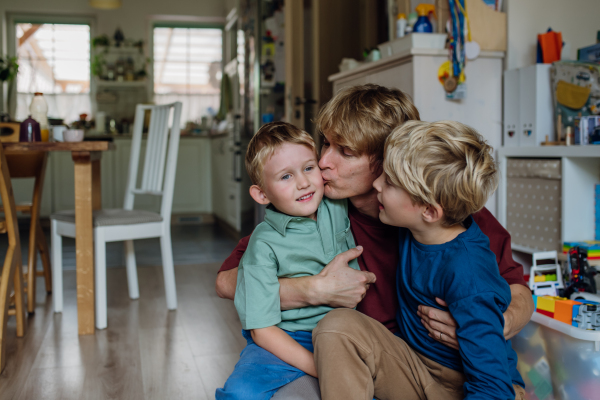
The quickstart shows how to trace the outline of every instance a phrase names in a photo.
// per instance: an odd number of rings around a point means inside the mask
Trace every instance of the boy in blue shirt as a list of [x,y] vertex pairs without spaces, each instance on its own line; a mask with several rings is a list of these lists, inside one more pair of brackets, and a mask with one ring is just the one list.
[[[346,200],[331,200],[323,197],[324,185],[320,171],[314,142],[309,134],[288,123],[274,122],[263,126],[250,141],[246,156],[246,168],[253,183],[249,193],[257,203],[267,205],[265,220],[255,228],[246,251],[239,265],[235,298],[235,303],[247,343],[233,372],[223,387],[216,390],[216,399],[265,400],[271,398],[278,389],[305,374],[317,376],[313,358],[312,333],[318,322],[333,308],[326,306],[313,306],[281,311],[278,278],[292,278],[316,275],[337,255],[356,246],[351,232]],[[358,261],[352,260],[348,265],[358,270]]]
[[[491,148],[475,130],[458,122],[444,121],[433,123],[409,121],[394,130],[386,142],[382,175],[373,183],[380,205],[380,221],[400,228],[400,258],[397,275],[397,290],[399,303],[398,320],[400,331],[396,337],[378,322],[352,310],[335,310],[326,317],[313,333],[313,341],[326,352],[317,358],[326,360],[329,353],[336,354],[338,368],[319,363],[317,367],[321,381],[329,380],[329,384],[321,386],[323,399],[413,399],[522,399],[524,395],[522,378],[516,368],[517,356],[503,335],[504,322],[503,313],[511,302],[511,289],[499,273],[495,256],[489,248],[489,240],[481,231],[470,215],[480,210],[497,187],[497,172],[491,153]],[[442,299],[456,321],[459,351],[448,347],[430,337],[418,314],[418,306],[422,304],[442,309],[436,299]]]

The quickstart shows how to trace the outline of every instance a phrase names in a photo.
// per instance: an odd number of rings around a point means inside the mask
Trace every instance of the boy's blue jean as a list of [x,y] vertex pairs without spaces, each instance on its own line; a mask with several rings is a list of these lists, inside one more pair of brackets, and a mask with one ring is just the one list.
[[[242,330],[242,334],[247,341],[247,345],[240,354],[240,359],[223,387],[216,390],[216,400],[228,399],[261,400],[270,399],[278,389],[304,375],[304,372],[286,363],[271,353],[254,343],[249,331]],[[311,332],[301,331],[294,332],[284,331],[310,352],[314,352]]]

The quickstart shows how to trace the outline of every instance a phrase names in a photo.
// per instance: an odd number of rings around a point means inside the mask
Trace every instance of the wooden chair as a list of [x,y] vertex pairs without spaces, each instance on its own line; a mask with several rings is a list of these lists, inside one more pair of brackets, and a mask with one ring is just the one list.
[[[34,314],[36,302],[36,278],[42,275],[45,279],[45,287],[48,294],[52,292],[52,277],[50,259],[47,242],[40,223],[40,213],[41,201],[48,156],[48,152],[39,152],[23,154],[12,154],[6,155],[7,163],[11,178],[35,178],[32,203],[16,204],[16,211],[30,214],[31,218],[30,226],[28,260],[26,293],[27,291],[27,309],[29,314]],[[0,142],[18,142],[18,134],[0,136]],[[44,271],[37,271],[37,260],[36,249],[39,251]]]
[[[171,214],[180,132],[181,101],[172,104],[155,106],[137,105],[131,149],[130,163],[123,209],[106,209],[93,211],[95,267],[95,286],[96,328],[101,329],[107,328],[106,242],[125,241],[126,261],[129,295],[131,299],[138,299],[139,292],[133,239],[160,238],[167,308],[171,310],[177,308],[175,280],[170,229]],[[75,210],[57,212],[51,216],[52,231],[53,283],[54,312],[61,312],[63,307],[62,274],[62,236],[75,237]],[[134,210],[134,199],[136,195],[162,196],[160,213],[138,210]],[[146,110],[151,111],[141,185],[138,189],[137,182],[144,117]]]
[[[5,257],[0,280],[0,372],[4,369],[6,362],[6,340],[7,320],[9,315],[16,315],[17,323],[17,336],[22,337],[26,332],[21,251],[16,211],[8,165],[2,146],[0,144],[0,197],[4,206],[4,212],[5,220],[0,222],[0,232],[8,234],[8,248]],[[10,309],[11,297],[11,289],[14,290],[15,309]]]

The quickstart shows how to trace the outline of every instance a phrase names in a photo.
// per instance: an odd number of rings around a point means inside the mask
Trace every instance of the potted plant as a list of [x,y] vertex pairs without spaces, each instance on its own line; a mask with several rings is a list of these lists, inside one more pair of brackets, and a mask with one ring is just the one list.
[[[0,107],[3,107],[0,111],[11,112],[11,95],[14,89],[14,84],[16,76],[17,76],[18,68],[17,58],[5,56],[5,57],[0,56]],[[6,100],[7,107],[8,108],[4,109],[5,100],[4,102],[4,82],[8,82],[8,90],[6,96]]]

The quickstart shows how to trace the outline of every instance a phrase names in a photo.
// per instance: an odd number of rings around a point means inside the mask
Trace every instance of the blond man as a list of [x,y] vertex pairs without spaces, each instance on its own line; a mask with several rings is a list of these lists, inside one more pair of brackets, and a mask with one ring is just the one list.
[[[325,304],[335,307],[353,308],[379,321],[391,332],[399,331],[396,319],[398,309],[395,278],[398,261],[398,230],[379,221],[377,194],[372,184],[381,173],[384,143],[394,128],[409,120],[419,120],[419,113],[407,95],[399,90],[372,85],[345,88],[323,107],[316,122],[324,138],[319,163],[325,184],[325,196],[336,199],[349,199],[349,217],[355,241],[364,248],[363,252],[354,249],[339,255],[317,276],[280,280],[281,309]],[[512,259],[510,236],[487,209],[484,208],[472,216],[490,241],[490,246],[496,257],[500,274],[510,286],[512,294],[511,305],[504,314],[506,339],[515,336],[528,321],[533,311],[531,294],[524,280],[522,267]],[[420,309],[424,325],[435,339],[448,346],[458,349],[456,337],[456,323],[448,312],[424,305]],[[234,299],[238,266],[249,239],[244,237],[221,268],[216,283],[217,294],[224,298]],[[361,272],[348,268],[347,262],[357,257]]]
[[[421,399],[437,400],[468,399],[509,399],[522,398],[524,383],[516,368],[517,356],[504,336],[504,313],[512,300],[508,283],[499,274],[494,253],[489,249],[489,240],[481,231],[471,215],[479,211],[496,188],[498,176],[490,148],[475,130],[458,122],[444,121],[433,123],[411,121],[394,130],[386,141],[383,172],[373,185],[377,192],[380,221],[399,228],[400,260],[396,279],[399,308],[397,319],[400,330],[395,336],[377,321],[353,310],[335,310],[314,331],[313,340],[319,353],[317,358],[321,381],[336,382],[320,388],[324,399]],[[460,352],[445,346],[433,339],[420,321],[418,307],[423,304],[450,311],[459,325],[456,331]],[[445,299],[446,308],[437,304],[436,297]]]
[[[318,164],[314,141],[309,134],[288,123],[276,122],[264,125],[250,141],[246,156],[246,167],[253,184],[250,188],[250,194],[257,203],[267,205],[265,220],[256,227],[238,269],[235,303],[247,343],[233,372],[223,387],[216,390],[216,399],[263,400],[269,399],[282,386],[307,374],[316,377],[317,373],[313,358],[312,331],[318,323],[332,308],[325,305],[281,310],[278,279],[317,275],[336,255],[355,247],[348,219],[347,201],[323,198],[324,187]],[[353,261],[350,265],[359,271],[357,262]]]

